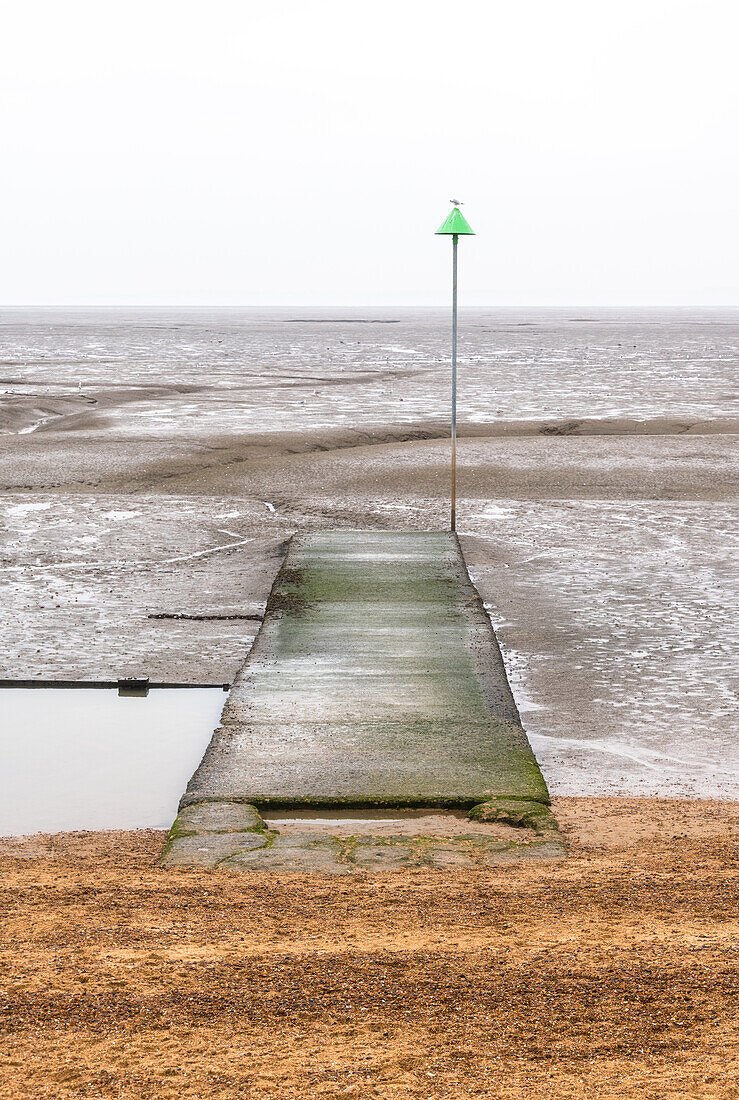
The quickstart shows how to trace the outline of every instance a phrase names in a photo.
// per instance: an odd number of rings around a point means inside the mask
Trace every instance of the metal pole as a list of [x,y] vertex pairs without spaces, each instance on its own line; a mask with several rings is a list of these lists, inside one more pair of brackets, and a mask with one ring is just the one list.
[[457,261],[458,235],[453,233],[453,276],[452,299],[452,383],[451,406],[451,531],[456,531],[456,397],[457,375]]

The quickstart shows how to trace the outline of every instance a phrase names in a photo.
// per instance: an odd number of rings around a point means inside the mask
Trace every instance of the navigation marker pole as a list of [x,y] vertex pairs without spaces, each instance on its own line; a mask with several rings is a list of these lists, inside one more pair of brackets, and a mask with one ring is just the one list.
[[459,209],[459,204],[454,201],[452,210],[440,228],[436,231],[436,235],[452,235],[452,241],[452,378],[451,401],[451,531],[456,531],[456,402],[457,368],[457,267],[458,239],[460,235],[475,235],[473,231]]

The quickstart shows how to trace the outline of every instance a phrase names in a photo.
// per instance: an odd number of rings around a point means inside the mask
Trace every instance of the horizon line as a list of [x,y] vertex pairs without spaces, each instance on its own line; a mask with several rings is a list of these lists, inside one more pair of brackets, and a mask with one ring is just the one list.
[[[167,311],[172,310],[193,311],[221,310],[230,312],[243,311],[304,311],[415,310],[437,310],[446,311],[450,308],[448,303],[430,305],[426,304],[360,304],[346,305],[334,304],[318,305],[292,304],[252,305],[157,303],[27,303],[0,303],[0,312],[16,310],[108,310]],[[588,304],[574,302],[567,304],[523,304],[459,305],[460,311],[521,311],[532,310],[571,311],[575,310],[608,311],[620,310],[669,311],[701,310],[722,311],[739,311],[739,303],[699,304],[623,304],[592,303]]]

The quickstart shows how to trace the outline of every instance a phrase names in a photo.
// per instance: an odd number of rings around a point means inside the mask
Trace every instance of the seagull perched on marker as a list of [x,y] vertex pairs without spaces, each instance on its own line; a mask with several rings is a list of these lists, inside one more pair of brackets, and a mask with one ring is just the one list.
[[464,203],[458,200],[450,200],[451,204],[455,206],[460,206],[464,204]]

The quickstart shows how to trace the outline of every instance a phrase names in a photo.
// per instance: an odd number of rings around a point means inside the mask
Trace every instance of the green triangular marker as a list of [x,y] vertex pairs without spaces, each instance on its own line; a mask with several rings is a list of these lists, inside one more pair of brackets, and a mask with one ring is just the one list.
[[440,228],[436,231],[436,235],[476,235],[462,214],[458,207],[454,207]]

